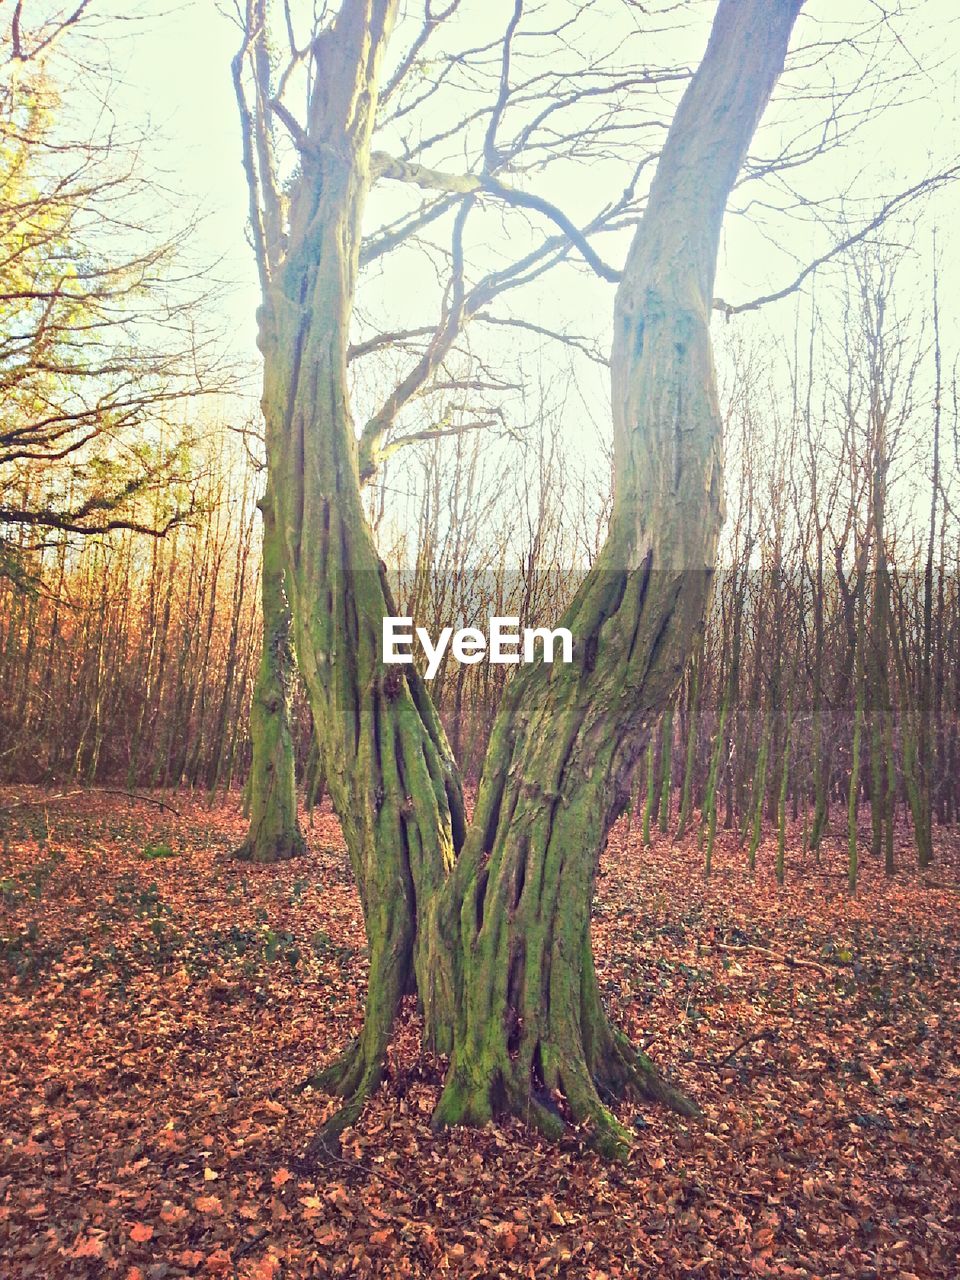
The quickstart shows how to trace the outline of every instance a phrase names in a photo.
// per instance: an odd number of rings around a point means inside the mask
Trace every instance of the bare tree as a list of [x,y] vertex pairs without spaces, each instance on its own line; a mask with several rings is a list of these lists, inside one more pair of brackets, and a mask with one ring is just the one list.
[[190,225],[163,234],[141,214],[151,200],[156,207],[160,190],[144,176],[138,138],[114,124],[104,101],[86,129],[74,124],[60,84],[67,76],[57,57],[81,37],[86,3],[31,28],[21,0],[10,14],[7,67],[0,91],[0,392],[5,406],[0,432],[0,551],[11,572],[19,529],[34,530],[34,541],[50,529],[83,536],[123,528],[161,536],[190,513],[189,431],[184,428],[183,404],[198,395],[223,390],[230,381],[201,318],[205,289],[189,278],[191,269],[181,249]]
[[[397,9],[392,0],[348,0],[309,45],[313,87],[305,123],[296,121],[259,76],[257,105],[244,116],[251,208],[264,292],[261,321],[267,454],[293,614],[298,659],[322,742],[326,775],[361,890],[372,963],[364,1028],[358,1043],[322,1078],[350,1100],[335,1124],[347,1123],[380,1078],[385,1045],[400,998],[415,982],[424,1010],[427,1039],[452,1057],[437,1122],[483,1120],[502,1107],[530,1117],[552,1135],[564,1126],[547,1098],[561,1088],[577,1120],[590,1123],[601,1146],[620,1151],[627,1137],[600,1098],[634,1085],[689,1112],[693,1109],[606,1020],[593,971],[588,922],[597,855],[629,795],[629,780],[652,727],[680,681],[691,644],[702,626],[722,514],[720,428],[708,329],[723,208],[782,65],[797,3],[720,3],[704,61],[690,82],[670,128],[617,294],[612,370],[616,487],[607,542],[564,618],[580,645],[576,667],[528,666],[510,683],[493,731],[473,821],[466,829],[456,766],[425,687],[416,673],[385,670],[380,659],[381,621],[393,607],[363,509],[359,485],[373,444],[467,315],[487,304],[498,279],[470,289],[463,274],[463,238],[475,188],[461,201],[454,221],[451,276],[442,322],[415,371],[356,437],[346,376],[351,312],[362,248],[360,224],[369,184],[386,163],[370,154],[385,53]],[[294,139],[300,164],[286,212],[269,166],[269,133],[278,115]],[[485,129],[482,185],[496,184],[503,87]],[[501,85],[509,86],[511,44],[524,9],[519,0],[501,48]],[[583,236],[562,225],[564,252],[586,249]],[[254,61],[262,16],[246,11]]]

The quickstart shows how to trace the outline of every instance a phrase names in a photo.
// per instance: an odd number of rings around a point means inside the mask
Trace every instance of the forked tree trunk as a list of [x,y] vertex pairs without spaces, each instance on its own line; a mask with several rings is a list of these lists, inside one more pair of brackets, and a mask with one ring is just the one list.
[[279,862],[299,855],[306,849],[298,818],[294,755],[291,728],[291,709],[294,672],[290,610],[285,590],[283,561],[270,490],[260,504],[263,524],[261,582],[263,644],[250,715],[250,727],[253,755],[248,783],[249,830],[235,857],[258,863]]
[[381,665],[381,618],[394,612],[360,500],[355,434],[348,407],[346,356],[379,71],[397,0],[347,0],[316,46],[316,82],[291,210],[288,249],[266,293],[261,319],[267,444],[301,671],[321,733],[325,773],[358,880],[370,947],[370,978],[362,1038],[321,1079],[350,1099],[334,1126],[351,1121],[380,1075],[384,1049],[400,997],[416,987],[423,1005],[427,1040],[451,1059],[436,1122],[482,1121],[506,1109],[559,1133],[566,1117],[589,1124],[600,1147],[619,1152],[628,1140],[606,1105],[632,1085],[689,1112],[694,1110],[611,1025],[602,1006],[591,953],[590,916],[597,862],[612,824],[628,800],[632,772],[702,630],[722,514],[721,431],[708,329],[719,234],[725,203],[784,59],[799,0],[720,0],[706,56],[680,103],[617,294],[612,364],[616,485],[608,542],[561,623],[574,633],[575,663],[523,667],[508,688],[495,723],[473,820],[465,841],[459,780],[434,708],[414,670]]

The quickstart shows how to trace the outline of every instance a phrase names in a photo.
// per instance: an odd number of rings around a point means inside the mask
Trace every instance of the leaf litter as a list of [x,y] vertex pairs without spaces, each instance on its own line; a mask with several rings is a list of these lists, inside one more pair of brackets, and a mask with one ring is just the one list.
[[659,836],[648,850],[622,820],[614,830],[600,868],[594,926],[599,979],[611,1014],[704,1108],[699,1124],[642,1104],[619,1109],[637,1137],[629,1162],[610,1165],[577,1139],[550,1146],[520,1123],[435,1133],[429,1125],[444,1065],[421,1051],[414,1008],[401,1019],[390,1052],[388,1079],[343,1141],[340,1157],[310,1175],[300,1173],[297,1157],[336,1102],[302,1084],[361,1027],[365,966],[362,919],[338,825],[325,808],[307,825],[310,854],[280,866],[254,867],[229,860],[245,829],[234,799],[218,808],[178,796],[178,815],[117,796],[82,795],[44,811],[42,791],[16,789],[31,802],[4,817],[0,897],[0,1272],[5,1277],[234,1277],[257,1280],[320,1276],[451,1277],[658,1277],[948,1280],[960,1272],[960,852],[955,834],[940,832],[938,865],[923,875],[914,868],[908,832],[900,832],[900,873],[889,882],[866,855],[857,898],[846,893],[842,840],[826,841],[820,861],[789,848],[784,889],[772,877],[773,843],[761,847],[756,878],[729,832],[718,835],[712,880],[705,884],[695,840]]

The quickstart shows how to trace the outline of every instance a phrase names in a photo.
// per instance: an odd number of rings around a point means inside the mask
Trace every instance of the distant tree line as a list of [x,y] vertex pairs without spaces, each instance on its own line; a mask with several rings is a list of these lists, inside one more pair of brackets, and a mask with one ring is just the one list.
[[[182,238],[129,214],[151,203],[133,135],[73,128],[46,60],[84,13],[29,29],[18,5],[0,95],[0,249],[6,269],[0,307],[0,776],[7,781],[64,779],[217,790],[245,784],[252,766],[251,723],[261,706],[261,734],[290,733],[299,786],[313,800],[324,785],[310,716],[288,654],[284,664],[286,613],[272,559],[259,430],[245,425],[234,401],[218,413],[205,399],[233,386],[200,322],[205,298],[178,266]],[[634,778],[634,804],[644,831],[687,831],[698,821],[708,869],[716,829],[737,829],[752,859],[764,831],[775,830],[781,858],[788,820],[805,847],[817,848],[828,830],[845,834],[855,872],[857,812],[868,806],[871,848],[893,868],[896,816],[908,814],[923,862],[932,856],[934,825],[955,822],[960,812],[957,385],[953,362],[942,352],[936,254],[919,241],[895,250],[882,222],[851,234],[846,251],[804,279],[792,350],[771,352],[762,320],[716,323],[726,384],[727,524],[707,630]],[[523,626],[555,623],[600,550],[608,521],[609,457],[573,458],[561,422],[580,367],[605,363],[595,344],[489,312],[514,275],[501,271],[432,330],[378,332],[367,320],[347,356],[371,413],[360,452],[366,512],[389,572],[396,606],[432,630],[515,614]],[[510,670],[445,661],[430,688],[466,777],[475,781]],[[481,326],[543,340],[545,366],[559,374],[524,428],[512,424],[502,405],[516,385],[482,361],[463,336],[473,314]],[[430,202],[399,236],[388,229],[364,252],[384,258],[461,192],[450,175],[376,154],[382,178],[427,190]],[[383,394],[398,356],[417,360],[398,392]],[[264,599],[281,603],[267,623],[267,656],[263,664]],[[291,728],[273,714],[290,689]],[[501,184],[487,194],[499,200],[521,197]]]
[[[634,781],[636,816],[646,830],[687,831],[703,818],[705,846],[717,829],[737,829],[751,857],[762,834],[794,824],[790,842],[814,850],[828,832],[849,835],[850,805],[867,808],[872,851],[893,866],[895,818],[908,817],[925,861],[932,855],[934,827],[960,820],[960,533],[952,504],[958,465],[957,383],[932,324],[919,334],[896,313],[896,261],[879,247],[849,260],[842,281],[842,325],[831,335],[816,308],[803,310],[804,339],[777,364],[743,333],[730,337],[723,362],[736,389],[726,415],[731,477],[723,555],[704,639]],[[192,457],[194,517],[159,540],[125,530],[92,540],[62,530],[37,549],[22,529],[13,545],[32,585],[16,574],[0,579],[0,772],[5,780],[78,779],[213,790],[243,785],[250,765],[249,714],[260,643],[258,483],[235,434],[211,426]],[[578,468],[565,454],[557,422],[534,424],[520,467],[504,468],[502,446],[477,434],[421,443],[384,469],[367,496],[400,608],[433,631],[451,623],[484,625],[490,614],[515,615],[527,626],[556,622],[602,539],[605,456]],[[475,776],[510,668],[446,659],[431,688],[466,776]],[[295,692],[293,730],[298,779],[313,796],[321,785],[306,706]],[[928,314],[940,317],[932,270]]]

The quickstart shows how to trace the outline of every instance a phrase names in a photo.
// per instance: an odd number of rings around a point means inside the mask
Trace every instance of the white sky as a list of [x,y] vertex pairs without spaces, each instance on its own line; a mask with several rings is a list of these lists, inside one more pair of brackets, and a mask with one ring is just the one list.
[[[231,284],[222,312],[238,354],[256,367],[254,311],[259,300],[253,259],[245,238],[247,195],[240,163],[239,133],[229,65],[238,43],[237,29],[210,0],[188,0],[172,7],[155,0],[113,11],[140,18],[118,26],[110,16],[111,0],[97,0],[104,33],[117,32],[112,54],[122,83],[111,100],[136,126],[150,122],[152,140],[145,160],[163,171],[185,206],[198,205],[204,216],[197,249],[201,259],[218,260],[217,275]],[[883,84],[859,101],[865,116],[852,144],[791,175],[804,198],[816,201],[852,189],[851,222],[874,211],[876,203],[945,166],[958,154],[958,70],[960,66],[960,20],[954,0],[919,0],[886,43]],[[716,294],[735,303],[785,285],[805,262],[829,246],[833,233],[810,220],[787,217],[770,203],[791,200],[774,187],[752,184],[735,194],[726,220]],[[608,347],[614,287],[590,276],[580,265],[563,267],[507,306],[533,321],[557,327],[563,323]],[[937,225],[943,260],[942,303],[945,348],[959,348],[955,299],[960,293],[960,255],[954,231],[960,187],[950,187],[913,210],[920,215],[913,251],[901,273],[904,288],[914,289],[929,278],[931,229]],[[426,278],[419,258],[397,258],[382,279],[364,287],[359,304],[403,327],[435,321],[439,297]],[[528,187],[549,197],[576,221],[582,221],[623,187],[623,169],[611,160],[589,165],[564,164],[526,181]],[[754,145],[753,157],[774,155],[780,140],[823,119],[824,102],[805,100],[812,73],[791,71],[789,67]],[[666,34],[650,38],[649,58],[694,64],[705,43],[714,0],[695,0],[683,10],[684,26],[675,31],[668,0],[657,0],[645,8],[665,11]],[[878,0],[808,0],[795,34],[794,47],[845,34],[880,15]],[[579,389],[593,422],[578,404],[567,425],[570,440],[589,451],[599,423],[606,420],[603,371],[587,366],[578,371]],[[503,236],[527,235],[525,224],[505,223],[495,207],[473,221],[482,236],[471,256],[478,267],[496,261],[504,253]],[[461,25],[471,39],[504,28],[513,0],[465,0]],[[613,48],[617,27],[634,16],[625,0],[595,0],[596,22],[583,28],[598,50]],[[789,342],[796,316],[796,298],[770,307],[744,328]],[[862,55],[834,56],[817,81],[819,91],[864,69]],[[622,264],[630,232],[598,238],[597,248],[614,266]],[[373,196],[373,212],[410,196],[394,187]],[[552,15],[578,8],[568,0],[541,0],[541,8]],[[523,371],[531,381],[544,372],[540,363]],[[414,21],[421,6],[410,3],[404,7]],[[880,101],[898,102],[896,106],[880,112]],[[402,47],[403,22],[394,39]]]
[[[144,22],[126,25],[126,34],[113,50],[124,80],[123,104],[132,117],[151,121],[156,131],[156,160],[188,201],[197,201],[205,214],[204,240],[213,254],[224,256],[226,273],[243,289],[232,305],[238,329],[252,339],[256,291],[253,264],[245,241],[246,191],[239,159],[239,136],[229,65],[237,44],[237,31],[210,0],[190,0],[170,7],[162,0],[147,0],[136,8]],[[921,0],[912,19],[901,24],[909,57],[929,71],[907,90],[915,102],[880,114],[859,133],[855,146],[818,165],[813,180],[797,178],[806,196],[826,195],[831,179],[846,185],[856,169],[863,172],[862,189],[883,197],[910,185],[960,153],[958,122],[958,70],[960,66],[960,14],[953,0]],[[813,238],[791,221],[727,216],[717,294],[734,302],[778,286],[790,278],[790,258],[765,242],[769,232],[803,264]],[[872,0],[808,0],[795,34],[795,45],[805,41],[816,23],[820,38],[871,15]],[[552,176],[539,187],[576,220],[596,207],[599,195],[615,195],[599,190],[595,165],[585,183],[576,171],[564,172],[559,183]],[[787,75],[766,121],[815,120],[823,115],[820,104],[790,104],[795,79]],[[510,0],[467,0],[462,27],[479,28],[478,11],[492,29],[503,25],[512,7]],[[960,190],[932,199],[927,217],[939,223],[950,271],[954,255],[949,232],[960,202]],[[692,6],[698,21],[672,47],[692,57],[705,41],[713,0]],[[602,285],[597,300],[612,306],[612,287]],[[599,246],[617,264],[607,236]],[[762,154],[763,132],[753,151]]]

